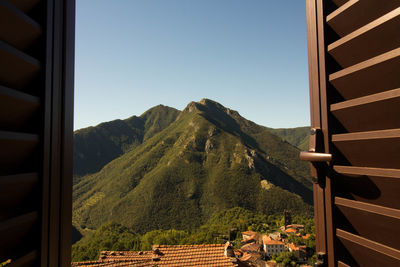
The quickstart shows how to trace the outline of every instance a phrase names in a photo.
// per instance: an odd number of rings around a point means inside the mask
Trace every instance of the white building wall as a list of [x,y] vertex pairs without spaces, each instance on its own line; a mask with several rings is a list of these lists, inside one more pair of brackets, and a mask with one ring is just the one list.
[[268,245],[264,244],[264,251],[265,251],[267,255],[271,257],[273,254],[280,255],[280,253],[284,252],[285,250],[285,249],[284,245]]

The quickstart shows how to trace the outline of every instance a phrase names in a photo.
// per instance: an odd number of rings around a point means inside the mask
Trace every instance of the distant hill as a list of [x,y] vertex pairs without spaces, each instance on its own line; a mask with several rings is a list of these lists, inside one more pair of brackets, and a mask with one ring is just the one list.
[[[112,160],[118,157],[127,151],[136,147],[146,140],[162,130],[168,126],[177,118],[179,111],[173,108],[160,105],[150,109],[139,117],[133,116],[124,120],[118,120],[102,123],[94,127],[89,127],[75,131],[74,136],[74,176],[77,177],[97,172],[108,163]],[[77,181],[80,179],[74,179]]]
[[286,128],[281,128],[275,129],[271,128],[267,128],[270,132],[281,137],[281,138],[285,140],[291,144],[299,148],[300,150],[305,151],[309,149],[309,144],[310,128],[311,127],[307,126],[306,127]]
[[[73,223],[81,229],[94,229],[108,221],[113,221],[129,227],[139,234],[154,229],[195,229],[216,213],[236,206],[266,214],[281,212],[286,208],[299,213],[312,213],[312,185],[307,164],[298,160],[299,149],[285,141],[265,128],[241,117],[239,113],[211,100],[204,99],[199,102],[192,102],[181,112],[171,108],[161,106],[154,108],[134,119],[131,126],[122,134],[110,124],[98,131],[106,133],[91,136],[107,137],[118,151],[101,162],[105,166],[98,172],[82,177],[74,188]],[[93,139],[88,134],[86,140],[94,148],[102,138]],[[88,148],[87,152],[94,160],[99,155]],[[90,170],[101,169],[100,164]],[[128,125],[126,121],[116,125]],[[112,157],[116,158],[106,164]],[[143,121],[145,127],[140,126]]]

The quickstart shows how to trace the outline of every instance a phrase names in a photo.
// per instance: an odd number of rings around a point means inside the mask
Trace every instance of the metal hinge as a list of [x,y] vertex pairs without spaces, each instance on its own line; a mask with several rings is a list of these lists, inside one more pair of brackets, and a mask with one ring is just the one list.
[[327,266],[326,263],[326,253],[320,252],[318,252],[317,255],[317,260],[314,264],[313,266],[316,267],[322,267]]

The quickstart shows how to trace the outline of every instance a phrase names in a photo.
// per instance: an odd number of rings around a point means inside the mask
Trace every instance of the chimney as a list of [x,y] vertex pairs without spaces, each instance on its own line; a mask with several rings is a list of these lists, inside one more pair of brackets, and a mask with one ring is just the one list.
[[152,249],[154,257],[157,257],[165,255],[160,251],[160,246],[158,245],[153,245]]
[[234,251],[231,243],[229,241],[227,242],[226,243],[224,247],[224,255],[227,257],[235,257]]

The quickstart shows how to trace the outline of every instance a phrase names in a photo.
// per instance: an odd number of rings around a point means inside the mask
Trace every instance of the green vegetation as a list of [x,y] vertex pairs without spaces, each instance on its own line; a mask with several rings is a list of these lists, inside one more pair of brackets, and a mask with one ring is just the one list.
[[276,261],[276,262],[282,266],[299,266],[296,262],[296,257],[295,257],[293,252],[286,251],[288,252],[282,252],[279,256],[275,254],[272,256],[272,260]]
[[107,223],[96,230],[92,233],[85,236],[79,241],[72,246],[72,261],[79,261],[96,260],[99,256],[99,252],[105,250],[114,250],[123,251],[136,250],[140,249],[140,236],[136,234],[129,229],[125,227],[118,224],[112,223]]
[[[167,244],[171,245],[186,244],[208,244],[225,243],[229,236],[229,229],[237,229],[231,235],[232,240],[236,248],[242,247],[240,241],[242,237],[241,232],[249,230],[255,231],[261,233],[273,232],[279,229],[283,222],[283,216],[279,214],[266,216],[265,214],[255,213],[239,207],[235,207],[231,209],[222,211],[210,218],[206,223],[195,229],[189,230],[177,230],[173,229],[165,230],[153,230],[141,235],[137,234],[131,229],[115,223],[107,223],[101,226],[95,231],[86,235],[72,247],[72,257],[73,261],[94,260],[98,258],[100,250],[150,250],[152,245],[157,244]],[[307,216],[302,216],[298,215],[294,217],[294,223],[306,222],[305,228],[309,229],[313,229],[313,221]]]
[[284,140],[303,151],[304,151],[308,150],[309,146],[310,127],[306,126],[308,127],[287,128],[278,128],[280,129],[267,128],[270,132],[280,137]]
[[146,140],[167,127],[178,117],[179,111],[173,108],[160,105],[150,109],[139,117],[133,116],[124,120],[118,120],[102,123],[94,127],[90,127],[78,130],[74,134],[74,169],[75,183],[79,181],[81,176],[99,171],[103,167],[108,163],[121,155],[127,151],[136,147]]
[[[242,207],[257,213],[274,214],[288,208],[299,214],[311,214],[312,193],[308,165],[298,159],[299,150],[271,133],[263,127],[245,119],[236,112],[226,108],[215,102],[206,99],[199,102],[191,102],[174,120],[176,113],[166,113],[167,107],[154,108],[142,115],[150,123],[145,127],[150,134],[138,145],[129,149],[124,153],[104,166],[99,172],[82,177],[74,186],[73,223],[80,232],[85,234],[94,230],[108,221],[113,221],[127,227],[140,234],[159,229],[180,229],[190,231],[199,227],[218,212],[234,207]],[[160,123],[166,115],[173,114],[169,116],[170,125]]]

